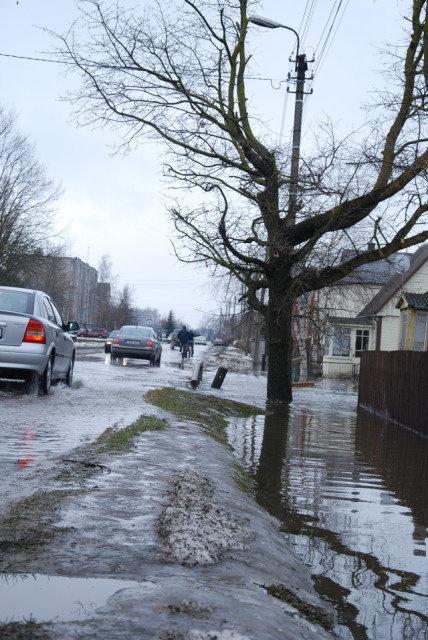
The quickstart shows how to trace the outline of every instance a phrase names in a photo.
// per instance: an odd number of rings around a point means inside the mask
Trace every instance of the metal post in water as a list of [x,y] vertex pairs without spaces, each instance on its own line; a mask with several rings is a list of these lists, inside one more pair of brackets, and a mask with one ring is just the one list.
[[216,389],[220,389],[222,385],[226,375],[228,371],[228,368],[221,366],[218,369],[213,381],[211,385],[211,387]]

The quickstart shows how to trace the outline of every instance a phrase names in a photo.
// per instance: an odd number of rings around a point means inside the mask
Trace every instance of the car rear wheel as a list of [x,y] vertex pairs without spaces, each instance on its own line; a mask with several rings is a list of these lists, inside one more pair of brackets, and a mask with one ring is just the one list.
[[67,386],[71,386],[73,381],[74,365],[74,359],[75,361],[74,354],[73,354],[67,373],[65,379],[65,383]]
[[43,373],[39,378],[39,395],[47,395],[49,394],[52,383],[53,357],[50,357],[46,365],[45,369]]
[[155,354],[150,357],[150,364],[151,366],[155,366],[156,364],[156,356]]
[[161,354],[159,354],[159,356],[155,363],[155,365],[159,367],[161,363]]

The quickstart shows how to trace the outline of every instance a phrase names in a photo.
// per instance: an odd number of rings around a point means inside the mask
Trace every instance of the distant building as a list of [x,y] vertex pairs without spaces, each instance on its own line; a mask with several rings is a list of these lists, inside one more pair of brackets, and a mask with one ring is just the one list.
[[101,310],[109,307],[111,294],[110,283],[97,283],[98,274],[97,270],[77,257],[69,257],[50,255],[34,257],[33,273],[28,277],[27,286],[44,291],[50,295],[57,304],[65,321],[77,321],[81,325],[85,324],[90,325],[99,323],[101,315]]
[[[338,288],[341,292],[342,302],[336,290],[333,296],[337,305],[342,305],[342,313],[337,313],[337,308],[333,307],[328,314],[328,330],[326,330],[323,364],[323,374],[328,377],[348,377],[359,370],[360,356],[362,351],[373,350],[391,351],[400,349],[400,338],[403,334],[402,324],[407,315],[400,316],[407,302],[398,305],[400,299],[405,292],[421,294],[428,290],[428,245],[423,245],[413,255],[397,253],[387,259],[361,267],[341,282]],[[370,294],[370,300],[366,299],[365,291]]]
[[98,274],[96,269],[76,257],[67,257],[62,259],[66,274],[66,281],[68,284],[68,293],[66,293],[67,316],[71,319],[75,320],[81,324],[94,324],[97,308],[97,280]]
[[423,293],[428,290],[428,245],[423,245],[413,255],[408,269],[404,274],[400,274],[392,278],[360,312],[357,316],[370,318],[376,323],[376,338],[374,346],[375,350],[391,351],[400,349],[400,310],[397,305],[401,296],[404,292]]
[[421,293],[414,293],[406,291],[401,295],[396,307],[400,312],[400,350],[423,351],[428,351],[428,291]]

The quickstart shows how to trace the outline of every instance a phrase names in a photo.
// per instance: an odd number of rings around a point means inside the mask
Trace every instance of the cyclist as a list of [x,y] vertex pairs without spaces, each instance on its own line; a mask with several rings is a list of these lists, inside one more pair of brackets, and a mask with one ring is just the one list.
[[194,331],[190,330],[189,331],[189,346],[190,356],[193,357],[194,353],[194,338],[195,338],[197,334]]
[[190,345],[191,339],[191,332],[188,331],[186,326],[184,324],[181,329],[178,333],[177,337],[181,344],[182,348],[182,362],[186,358],[189,352]]

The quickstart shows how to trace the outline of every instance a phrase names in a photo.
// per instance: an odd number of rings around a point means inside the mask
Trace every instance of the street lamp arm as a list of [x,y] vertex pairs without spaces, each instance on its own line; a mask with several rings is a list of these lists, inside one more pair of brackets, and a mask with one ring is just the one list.
[[299,54],[300,46],[300,40],[298,32],[293,28],[278,22],[274,21],[269,18],[265,18],[260,16],[253,15],[248,17],[248,21],[252,23],[266,28],[272,29],[281,28],[291,31],[296,36],[297,42],[297,48],[296,59]]
[[287,29],[288,30],[295,34],[297,42],[296,55],[296,60],[299,55],[300,45],[300,39],[298,34],[296,30],[292,28],[285,25],[281,25],[281,28]]

